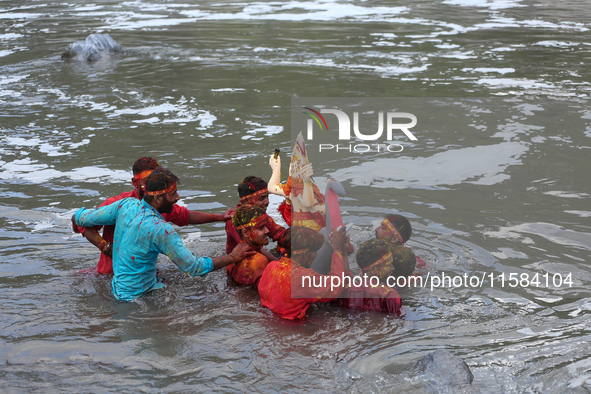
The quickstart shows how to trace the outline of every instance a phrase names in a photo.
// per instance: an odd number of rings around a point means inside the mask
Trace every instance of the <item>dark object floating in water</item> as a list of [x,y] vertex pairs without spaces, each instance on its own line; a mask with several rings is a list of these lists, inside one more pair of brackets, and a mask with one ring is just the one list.
[[416,364],[413,369],[413,375],[422,375],[431,385],[431,389],[436,392],[469,393],[480,393],[480,390],[472,386],[471,387],[474,377],[467,364],[460,358],[452,354],[446,350],[440,349],[427,355]]
[[62,59],[74,59],[82,61],[94,62],[100,59],[105,55],[110,56],[122,54],[124,53],[124,48],[109,36],[109,34],[92,34],[87,37],[85,41],[79,41],[68,45],[64,50],[62,54]]

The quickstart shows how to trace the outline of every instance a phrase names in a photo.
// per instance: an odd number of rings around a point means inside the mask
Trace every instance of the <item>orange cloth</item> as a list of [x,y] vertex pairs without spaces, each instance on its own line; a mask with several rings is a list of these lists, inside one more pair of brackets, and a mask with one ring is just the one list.
[[[329,302],[339,297],[343,290],[342,286],[331,289],[330,279],[325,287],[301,288],[302,280],[304,276],[321,278],[325,277],[308,268],[304,268],[289,258],[284,257],[277,261],[271,262],[264,271],[259,283],[258,289],[262,304],[283,318],[292,320],[304,318],[308,309],[313,302]],[[345,267],[342,254],[335,251],[332,256],[331,271],[328,275],[342,277]],[[307,298],[292,298],[292,279],[294,284],[294,296],[303,296]]]
[[255,255],[249,256],[237,263],[231,264],[226,267],[227,274],[236,282],[243,285],[253,285],[256,287],[265,269],[269,263],[268,259],[260,253],[256,253]]

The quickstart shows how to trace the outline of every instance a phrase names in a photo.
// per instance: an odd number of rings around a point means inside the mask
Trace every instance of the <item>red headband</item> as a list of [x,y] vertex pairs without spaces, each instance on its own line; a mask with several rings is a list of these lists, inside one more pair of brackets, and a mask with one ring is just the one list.
[[261,220],[266,219],[267,214],[263,214],[258,217],[249,222],[249,223],[236,227],[237,230],[244,229],[244,228],[256,226]]
[[401,235],[391,222],[387,219],[385,219],[381,222],[387,230],[391,233],[403,244],[404,244],[404,241]]
[[151,169],[153,170],[147,170],[135,175],[134,175],[133,179],[134,181],[138,181],[142,179],[146,178],[155,170]]
[[174,183],[169,187],[163,190],[155,191],[146,191],[145,194],[152,196],[154,196],[168,193],[174,190],[176,190],[177,185]]
[[267,190],[269,189],[265,188],[248,195],[241,198],[241,201],[244,201],[251,198],[257,197],[262,194],[269,191]]

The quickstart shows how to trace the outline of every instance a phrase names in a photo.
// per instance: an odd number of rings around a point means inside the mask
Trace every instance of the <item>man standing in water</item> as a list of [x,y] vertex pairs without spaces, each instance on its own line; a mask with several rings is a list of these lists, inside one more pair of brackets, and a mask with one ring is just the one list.
[[[252,176],[246,176],[238,186],[238,193],[240,197],[240,203],[235,207],[237,208],[243,205],[251,205],[261,207],[266,212],[269,202],[269,192],[267,188],[267,182],[258,177]],[[227,254],[242,240],[231,220],[226,222],[226,232],[227,236],[226,249]],[[268,230],[268,237],[275,241],[280,241],[284,236],[286,229],[275,223],[270,216],[266,215],[266,226]],[[263,248],[259,251],[270,261],[276,260],[276,257]],[[234,210],[230,211],[233,215]]]
[[81,208],[72,217],[73,225],[87,228],[99,225],[115,225],[113,249],[113,293],[118,300],[129,301],[165,286],[157,281],[156,271],[157,259],[160,253],[165,254],[184,272],[190,275],[204,276],[209,272],[239,261],[252,254],[247,244],[241,243],[227,255],[213,258],[205,257],[197,257],[186,248],[170,223],[166,222],[163,215],[173,212],[175,204],[180,198],[177,192],[178,178],[167,169],[157,167],[147,179],[143,201],[136,198],[125,198],[116,203],[92,210]]
[[[97,267],[98,273],[105,274],[109,274],[113,273],[112,251],[112,246],[115,229],[113,225],[104,226],[102,237],[96,228],[78,228],[73,231],[82,233],[85,238],[99,249],[101,253]],[[144,190],[146,183],[146,179],[159,164],[154,158],[148,157],[143,157],[135,161],[132,168],[133,174],[132,183],[135,189],[107,199],[100,207],[106,206],[125,198],[132,197],[141,200],[144,196]],[[231,219],[230,209],[223,214],[210,214],[194,211],[189,211],[187,208],[174,204],[172,211],[168,213],[161,214],[167,222],[171,222],[181,227],[191,224],[201,224],[219,221],[223,221]]]

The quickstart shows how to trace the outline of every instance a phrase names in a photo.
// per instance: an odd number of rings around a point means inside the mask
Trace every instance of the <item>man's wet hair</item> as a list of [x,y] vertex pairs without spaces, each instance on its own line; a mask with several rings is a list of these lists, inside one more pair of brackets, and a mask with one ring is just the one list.
[[403,243],[406,243],[410,239],[412,232],[412,228],[410,223],[407,218],[401,215],[393,214],[389,214],[384,217],[389,220],[398,231],[403,239]]
[[134,163],[132,169],[134,175],[140,174],[141,173],[145,171],[152,170],[160,166],[156,159],[151,157],[144,157],[137,159]]
[[[158,191],[166,189],[176,183],[181,183],[178,177],[172,173],[169,169],[161,167],[156,167],[147,179],[145,189],[146,192]],[[155,196],[151,196],[146,193],[144,196],[144,200],[149,203],[151,203]]]
[[[242,226],[248,224],[254,219],[266,214],[266,211],[262,208],[257,206],[251,205],[240,205],[233,214],[232,219],[232,224],[236,227]],[[239,235],[242,239],[242,231],[238,230]]]
[[291,247],[297,247],[293,250],[303,249],[307,249],[313,251],[319,250],[325,241],[324,237],[316,231],[310,228],[302,226],[291,226]]
[[277,242],[278,246],[279,246],[285,249],[285,252],[289,255],[287,256],[291,256],[291,227],[289,227],[283,234]]
[[384,240],[378,239],[371,239],[361,244],[356,252],[356,261],[360,268],[365,268],[373,264],[383,256],[388,253],[390,253],[392,249],[390,244]]
[[267,182],[259,177],[251,176],[246,176],[243,180],[237,187],[238,193],[241,198],[249,195],[257,191],[267,188]]
[[395,268],[394,275],[407,277],[411,275],[414,271],[416,266],[416,257],[410,248],[408,248],[402,245],[398,245],[393,248],[392,253],[393,260],[392,264],[393,264]]
[[356,253],[356,259],[357,263],[362,270],[372,265],[386,254],[391,253],[392,255],[392,259],[391,264],[393,265],[394,269],[393,275],[406,277],[413,274],[416,264],[416,257],[412,251],[412,250],[402,245],[395,246],[384,240],[377,239],[373,239],[367,241],[360,245]]

